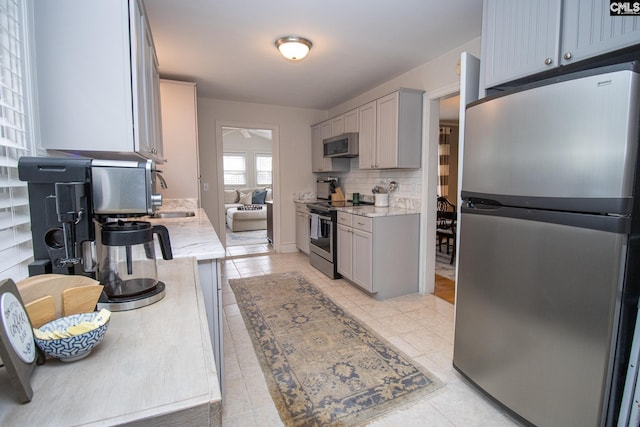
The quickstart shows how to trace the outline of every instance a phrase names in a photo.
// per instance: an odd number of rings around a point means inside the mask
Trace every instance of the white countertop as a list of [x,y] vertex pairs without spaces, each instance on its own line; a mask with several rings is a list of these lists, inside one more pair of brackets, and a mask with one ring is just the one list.
[[[401,215],[420,214],[420,210],[408,208],[391,206],[389,207],[376,207],[375,205],[363,205],[344,207],[336,207],[335,209],[339,212],[343,212],[366,217],[380,217]],[[294,199],[294,203],[307,204],[317,202],[317,199]],[[326,199],[321,201],[326,202]]]
[[51,358],[42,366],[36,366],[31,382],[34,393],[32,401],[26,404],[17,403],[5,369],[0,369],[0,425],[7,426],[104,426],[143,420],[150,425],[209,425],[220,426],[221,396],[208,329],[202,290],[199,283],[197,267],[192,257],[158,262],[158,275],[167,285],[167,295],[157,303],[134,310],[112,313],[111,322],[102,342],[84,359],[68,363]]
[[348,207],[336,207],[337,212],[343,212],[366,217],[381,217],[402,215],[419,214],[419,210],[397,207],[378,207],[371,205],[358,205],[360,206]]
[[[146,217],[142,220],[148,221],[154,224],[160,224],[166,226],[168,230],[173,254],[174,258],[195,257],[198,261],[216,259],[221,259],[225,257],[225,249],[218,237],[204,210],[200,208],[193,211],[197,214],[193,217],[167,218],[158,219]],[[159,248],[156,248],[159,255]]]

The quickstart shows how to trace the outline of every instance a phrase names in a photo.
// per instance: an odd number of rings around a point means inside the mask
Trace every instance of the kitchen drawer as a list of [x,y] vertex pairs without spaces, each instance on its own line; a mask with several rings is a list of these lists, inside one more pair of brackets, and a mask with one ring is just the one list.
[[296,202],[295,204],[296,212],[299,213],[308,213],[307,203]]
[[353,215],[348,213],[342,212],[338,212],[337,215],[337,220],[338,224],[346,225],[347,226],[351,227],[352,225],[352,221]]
[[371,233],[372,231],[372,224],[373,220],[372,218],[356,215],[354,215],[352,221],[352,228]]

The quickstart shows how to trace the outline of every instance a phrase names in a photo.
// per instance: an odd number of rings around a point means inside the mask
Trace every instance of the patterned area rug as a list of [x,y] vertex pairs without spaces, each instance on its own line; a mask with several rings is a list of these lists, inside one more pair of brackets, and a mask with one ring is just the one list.
[[227,225],[226,230],[226,240],[227,246],[239,246],[244,245],[263,244],[268,243],[267,234],[267,230],[258,230],[238,232],[233,232]]
[[297,272],[229,280],[262,367],[271,394],[285,426],[352,426],[362,424],[438,389],[442,384],[433,374],[415,365],[389,343],[383,340],[335,304],[323,293]]
[[454,264],[450,264],[451,256],[447,254],[443,246],[443,250],[441,253],[436,247],[436,260],[435,273],[448,278],[455,281],[455,259]]

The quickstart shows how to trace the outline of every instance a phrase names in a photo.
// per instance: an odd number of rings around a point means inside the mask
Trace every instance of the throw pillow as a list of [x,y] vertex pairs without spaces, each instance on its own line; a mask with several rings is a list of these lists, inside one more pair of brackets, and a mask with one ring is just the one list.
[[240,203],[246,205],[252,204],[252,194],[251,192],[247,193],[240,192],[239,204]]
[[266,191],[267,192],[265,200],[267,202],[273,201],[273,193],[271,188],[267,188]]
[[235,190],[224,190],[224,203],[226,204],[230,204],[237,203],[239,195],[238,191],[234,189]]
[[261,205],[265,203],[265,200],[267,193],[266,191],[259,191],[255,190],[253,194],[252,199],[252,204],[259,204]]

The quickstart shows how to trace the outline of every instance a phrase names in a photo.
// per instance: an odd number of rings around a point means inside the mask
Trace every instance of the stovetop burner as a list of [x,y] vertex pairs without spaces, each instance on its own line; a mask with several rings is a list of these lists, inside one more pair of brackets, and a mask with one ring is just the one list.
[[358,204],[354,204],[353,202],[345,200],[345,201],[316,200],[316,202],[310,203],[307,205],[309,209],[323,210],[328,211],[332,210],[338,207],[349,207],[369,205],[373,205],[373,203],[367,202],[362,202],[362,201]]

